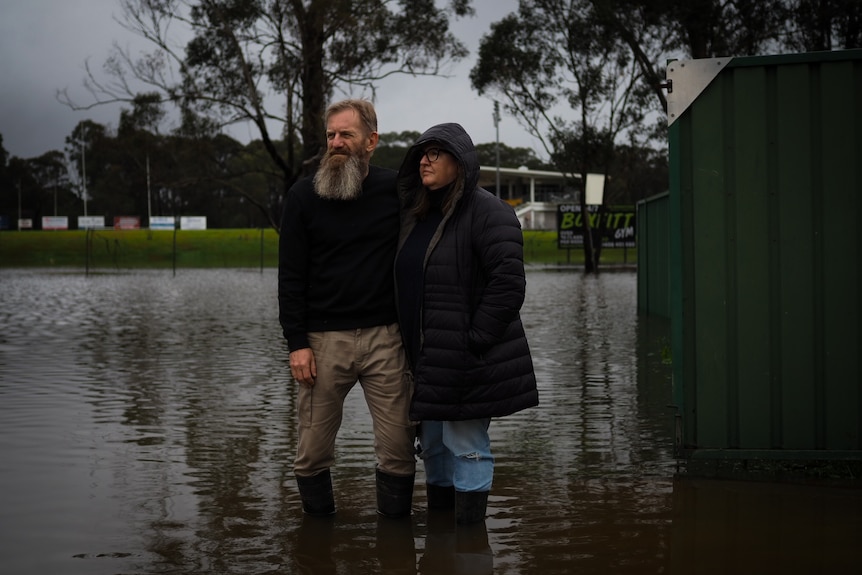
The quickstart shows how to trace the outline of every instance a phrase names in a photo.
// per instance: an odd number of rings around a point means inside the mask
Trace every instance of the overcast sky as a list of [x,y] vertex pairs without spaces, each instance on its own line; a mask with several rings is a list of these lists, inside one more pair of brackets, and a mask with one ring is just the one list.
[[[88,59],[93,70],[100,71],[114,41],[137,52],[148,45],[121,27],[114,19],[122,14],[117,0],[0,0],[0,131],[5,149],[13,156],[25,158],[36,157],[50,150],[63,150],[65,140],[78,122],[87,119],[116,128],[119,118],[119,106],[75,112],[56,99],[57,90],[68,89],[70,96],[78,103],[88,102],[89,94],[83,89],[84,65]],[[454,121],[462,124],[477,144],[496,141],[496,131],[493,121],[493,100],[478,95],[470,88],[469,71],[475,65],[480,37],[489,31],[489,25],[517,9],[517,0],[473,0],[477,16],[454,22],[453,31],[470,49],[470,56],[451,70],[450,78],[423,78],[399,77],[388,79],[379,85],[376,101],[380,132],[421,131],[436,123]],[[500,141],[506,145],[533,148],[540,157],[546,156],[538,144],[512,117],[503,116],[499,126]],[[235,127],[230,134],[244,143],[257,136],[250,127]]]

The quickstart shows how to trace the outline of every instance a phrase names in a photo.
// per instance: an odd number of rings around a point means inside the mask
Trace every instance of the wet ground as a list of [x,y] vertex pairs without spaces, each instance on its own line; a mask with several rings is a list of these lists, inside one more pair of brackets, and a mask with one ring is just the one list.
[[370,421],[359,389],[349,395],[333,476],[339,513],[329,521],[303,518],[291,468],[295,442],[295,395],[277,322],[274,271],[190,270],[97,274],[5,269],[0,274],[0,571],[12,574],[373,573],[512,574],[597,573],[802,573],[855,572],[862,568],[862,489],[707,480],[678,476],[673,454],[668,322],[636,315],[636,273],[627,270],[587,277],[574,270],[529,270],[527,302],[523,312],[539,381],[541,406],[494,422],[491,429],[497,463],[486,523],[456,530],[451,515],[426,513],[420,464],[412,518],[388,521],[376,517]]

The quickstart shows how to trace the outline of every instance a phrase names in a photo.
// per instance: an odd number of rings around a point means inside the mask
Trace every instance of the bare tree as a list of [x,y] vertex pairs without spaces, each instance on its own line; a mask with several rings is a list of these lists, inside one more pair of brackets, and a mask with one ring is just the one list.
[[[87,63],[85,85],[93,99],[84,105],[74,101],[65,90],[59,93],[60,100],[78,110],[109,103],[132,103],[140,91],[160,96],[159,103],[170,103],[180,109],[184,134],[202,133],[211,135],[223,127],[240,122],[253,122],[272,162],[283,176],[285,190],[301,175],[311,171],[325,146],[323,116],[325,106],[336,91],[359,91],[373,98],[376,82],[393,74],[440,75],[449,63],[464,57],[468,50],[449,31],[449,19],[472,15],[471,0],[452,0],[442,9],[431,0],[310,0],[119,0],[124,14],[119,24],[146,40],[154,50],[138,55],[116,44],[100,76]],[[283,154],[275,141],[284,139]],[[273,135],[273,125],[282,132]]]

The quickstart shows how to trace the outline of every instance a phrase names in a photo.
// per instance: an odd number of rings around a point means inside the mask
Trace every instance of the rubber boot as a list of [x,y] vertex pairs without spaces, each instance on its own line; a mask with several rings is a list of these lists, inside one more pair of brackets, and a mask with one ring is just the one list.
[[450,510],[455,508],[455,490],[454,486],[441,486],[430,484],[426,484],[427,506],[429,510]]
[[392,518],[404,517],[411,515],[411,508],[415,473],[408,476],[396,476],[385,473],[377,469],[376,474],[377,500],[378,512],[381,516]]
[[301,495],[303,511],[308,515],[319,516],[325,516],[335,514],[335,509],[334,498],[332,488],[330,471],[328,469],[313,476],[296,476],[297,484]]
[[456,523],[464,525],[480,522],[485,519],[489,491],[477,492],[466,492],[456,491]]

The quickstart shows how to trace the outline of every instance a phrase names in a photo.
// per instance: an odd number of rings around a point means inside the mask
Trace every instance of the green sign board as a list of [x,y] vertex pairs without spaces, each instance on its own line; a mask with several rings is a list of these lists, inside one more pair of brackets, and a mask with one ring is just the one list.
[[[599,206],[589,205],[588,210],[590,227],[595,235],[602,228],[602,244],[618,247],[635,247],[635,212],[631,210],[625,210],[610,208],[606,208],[600,211]],[[583,240],[581,207],[577,204],[558,204],[557,209],[558,248],[562,249],[583,246]]]

